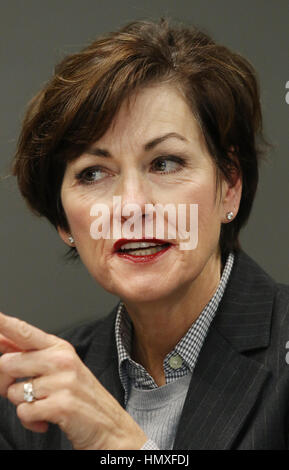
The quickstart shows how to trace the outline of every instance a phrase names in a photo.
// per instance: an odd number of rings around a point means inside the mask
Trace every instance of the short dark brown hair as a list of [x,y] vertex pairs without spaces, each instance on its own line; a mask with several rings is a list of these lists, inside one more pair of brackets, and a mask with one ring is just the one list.
[[172,84],[181,90],[198,122],[219,174],[230,180],[234,171],[241,171],[243,187],[239,211],[233,222],[222,224],[220,240],[221,253],[225,256],[229,251],[240,249],[239,232],[247,221],[251,210],[258,182],[258,163],[266,143],[262,131],[262,120],[258,82],[253,66],[245,58],[212,40],[208,34],[194,27],[175,24],[168,18],[162,18],[158,21],[134,21],[119,30],[99,37],[80,52],[66,57],[56,66],[54,76],[30,103],[23,124],[13,165],[13,174],[17,176],[20,191],[34,212],[47,218],[55,227],[59,226],[69,231],[68,223],[62,206],[60,194],[63,177],[67,162],[79,156],[85,149],[105,133],[123,101],[136,90],[149,85],[164,83]]

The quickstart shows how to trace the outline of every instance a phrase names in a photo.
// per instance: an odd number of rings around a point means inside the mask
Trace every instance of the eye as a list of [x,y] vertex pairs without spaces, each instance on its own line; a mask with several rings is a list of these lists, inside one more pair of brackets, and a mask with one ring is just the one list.
[[170,173],[174,173],[181,170],[181,168],[185,166],[185,162],[182,158],[175,156],[163,156],[155,159],[152,163],[152,170],[158,173],[168,174]]
[[103,168],[99,167],[91,167],[83,170],[77,174],[76,175],[76,179],[82,184],[92,184],[96,182],[105,178],[108,174]]

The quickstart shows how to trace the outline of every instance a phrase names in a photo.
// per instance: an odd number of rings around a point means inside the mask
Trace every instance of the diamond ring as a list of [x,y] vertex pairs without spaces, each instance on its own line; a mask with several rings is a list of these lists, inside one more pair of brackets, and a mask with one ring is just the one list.
[[24,383],[24,400],[27,402],[31,402],[35,400],[35,394],[34,396],[33,386],[31,382],[26,382],[28,383]]

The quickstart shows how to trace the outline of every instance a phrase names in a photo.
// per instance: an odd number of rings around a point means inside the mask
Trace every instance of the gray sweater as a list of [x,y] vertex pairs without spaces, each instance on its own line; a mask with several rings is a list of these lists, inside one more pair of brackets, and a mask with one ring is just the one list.
[[172,449],[177,427],[186,396],[192,373],[188,373],[187,375],[175,381],[154,389],[145,390],[134,387],[131,388],[130,394],[126,410],[140,426],[150,438],[142,449]]

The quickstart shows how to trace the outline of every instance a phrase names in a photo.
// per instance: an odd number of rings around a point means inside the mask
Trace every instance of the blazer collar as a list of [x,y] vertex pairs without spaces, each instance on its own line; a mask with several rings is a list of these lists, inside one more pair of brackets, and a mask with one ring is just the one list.
[[220,303],[218,311],[213,322],[214,326],[232,345],[239,352],[251,350],[268,346],[270,340],[271,320],[276,284],[274,280],[251,258],[242,250],[235,254],[235,259],[233,268],[223,297]]
[[[236,443],[237,437],[249,413],[261,394],[270,374],[263,365],[245,356],[241,352],[269,346],[270,338],[270,329],[275,283],[246,253],[240,251],[235,254],[234,265],[225,292],[200,353],[191,381],[177,431],[174,449],[223,449],[232,447]],[[114,325],[117,305],[112,313],[99,324],[97,333],[86,354],[86,364],[114,397],[124,406],[124,393],[118,374],[118,361],[114,333]]]

